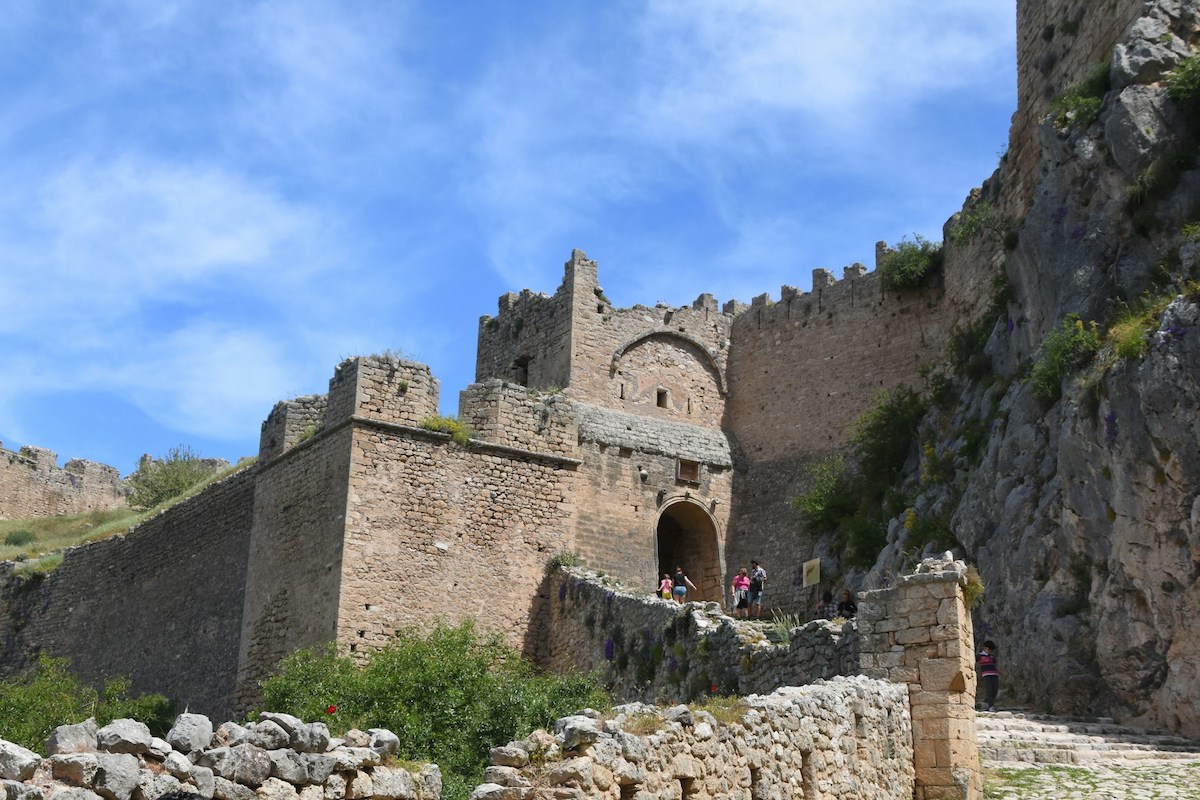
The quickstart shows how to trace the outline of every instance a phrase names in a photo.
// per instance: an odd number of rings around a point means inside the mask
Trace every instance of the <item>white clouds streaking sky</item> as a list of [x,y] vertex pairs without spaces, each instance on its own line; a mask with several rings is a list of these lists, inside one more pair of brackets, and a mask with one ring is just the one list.
[[0,438],[9,449],[26,443],[132,470],[143,451],[159,455],[178,443],[229,460],[256,452],[260,423],[277,399],[325,391],[333,366],[344,356],[394,349],[428,362],[442,382],[444,411],[454,412],[458,391],[472,379],[477,318],[494,311],[499,294],[524,288],[553,293],[573,246],[598,259],[606,292],[618,305],[691,302],[701,291],[743,301],[786,283],[807,288],[811,269],[871,260],[875,240],[896,241],[914,231],[937,240],[943,222],[995,167],[1016,102],[1013,0],[855,0],[839,4],[705,0],[437,4],[376,0],[352,4],[310,1],[230,4],[127,0],[99,5],[13,1],[0,23]]

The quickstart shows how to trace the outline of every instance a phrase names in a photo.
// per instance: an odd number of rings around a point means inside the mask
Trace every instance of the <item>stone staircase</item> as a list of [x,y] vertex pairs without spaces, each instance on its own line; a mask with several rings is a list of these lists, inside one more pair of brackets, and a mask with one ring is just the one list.
[[1200,760],[1200,743],[1171,735],[1151,733],[1115,724],[1110,718],[1084,719],[1059,718],[1021,712],[977,712],[977,735],[980,757],[985,764],[991,766],[1010,764],[1044,764],[1079,765],[1143,761]]

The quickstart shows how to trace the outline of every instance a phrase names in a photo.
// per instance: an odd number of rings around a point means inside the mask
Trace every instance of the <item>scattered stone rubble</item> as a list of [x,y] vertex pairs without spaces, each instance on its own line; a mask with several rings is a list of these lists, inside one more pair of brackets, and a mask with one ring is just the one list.
[[471,800],[532,800],[536,798],[594,798],[598,800],[657,800],[664,798],[748,800],[757,797],[849,798],[910,800],[915,782],[911,728],[906,687],[858,676],[778,690],[770,695],[752,695],[721,711],[722,721],[704,709],[680,705],[665,709],[640,703],[617,706],[615,719],[602,719],[590,710],[557,721],[554,734],[539,730],[526,739],[492,749],[484,783],[475,789]]
[[15,744],[0,739],[0,800],[178,800],[185,797],[227,800],[437,800],[441,791],[441,776],[438,766],[426,763],[416,773],[386,763],[399,746],[398,738],[386,729],[352,730],[342,738],[333,738],[324,722],[306,723],[288,714],[262,713],[258,721],[245,727],[228,721],[214,730],[212,722],[202,714],[180,714],[165,740],[152,736],[146,724],[125,718],[99,728],[94,720],[58,727],[46,741],[47,758]]

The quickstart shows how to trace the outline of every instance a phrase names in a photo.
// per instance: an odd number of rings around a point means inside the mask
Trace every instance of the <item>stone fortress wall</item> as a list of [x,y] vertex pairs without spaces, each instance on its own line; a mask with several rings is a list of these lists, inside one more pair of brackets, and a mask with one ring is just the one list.
[[253,510],[256,470],[250,466],[166,511],[149,519],[123,535],[67,549],[60,566],[47,574],[24,574],[17,562],[0,562],[0,674],[11,675],[30,665],[39,652],[70,659],[79,676],[98,685],[105,677],[128,676],[134,692],[161,692],[194,710],[218,710],[231,708],[240,635],[247,557],[247,536]]
[[126,505],[126,491],[118,470],[109,466],[85,460],[71,459],[61,469],[57,465],[57,455],[51,450],[26,446],[15,452],[0,447],[0,519],[17,519],[85,513],[89,511],[114,509]]

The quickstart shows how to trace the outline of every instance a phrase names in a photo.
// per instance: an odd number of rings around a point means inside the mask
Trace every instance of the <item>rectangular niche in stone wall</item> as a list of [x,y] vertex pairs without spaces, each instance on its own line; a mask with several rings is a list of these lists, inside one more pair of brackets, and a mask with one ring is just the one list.
[[700,462],[683,459],[677,459],[677,478],[679,481],[697,484],[700,482]]

